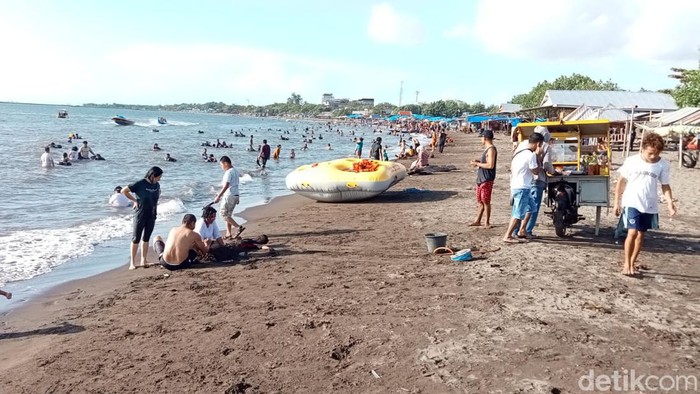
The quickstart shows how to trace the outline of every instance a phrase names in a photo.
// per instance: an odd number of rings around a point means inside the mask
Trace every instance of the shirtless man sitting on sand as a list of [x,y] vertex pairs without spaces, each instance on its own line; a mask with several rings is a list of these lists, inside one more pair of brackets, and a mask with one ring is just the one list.
[[155,237],[154,248],[159,257],[159,263],[165,268],[172,271],[182,269],[189,268],[197,262],[198,255],[197,250],[203,254],[208,253],[209,247],[202,240],[201,236],[194,231],[196,222],[196,217],[191,214],[186,214],[183,218],[181,226],[172,228],[165,243],[160,236]]

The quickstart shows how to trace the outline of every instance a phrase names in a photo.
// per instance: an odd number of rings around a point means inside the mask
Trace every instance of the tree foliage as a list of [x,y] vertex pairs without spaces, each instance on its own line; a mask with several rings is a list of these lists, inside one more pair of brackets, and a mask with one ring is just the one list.
[[540,82],[527,93],[517,95],[512,98],[511,103],[521,104],[525,108],[531,108],[539,106],[547,90],[621,90],[617,84],[611,81],[596,81],[589,77],[575,73],[570,76],[563,75],[559,77],[552,82],[547,81],[547,80]]
[[287,100],[287,104],[300,105],[301,105],[303,101],[301,96],[295,92],[293,92]]
[[671,93],[679,107],[693,106],[694,107],[700,106],[700,70],[673,69],[671,70],[677,73],[676,75],[671,75],[671,77],[680,80],[680,85],[675,88]]

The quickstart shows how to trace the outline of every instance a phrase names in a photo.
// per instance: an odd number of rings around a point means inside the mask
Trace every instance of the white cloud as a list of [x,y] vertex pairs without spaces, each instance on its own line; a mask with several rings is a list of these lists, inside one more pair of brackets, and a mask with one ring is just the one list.
[[689,0],[668,0],[661,3],[651,0],[602,0],[582,1],[534,0],[526,2],[518,0],[502,0],[497,2],[481,0],[476,10],[474,36],[488,51],[511,57],[544,60],[577,60],[590,62],[602,59],[626,56],[646,61],[677,62],[683,63],[697,59],[697,39],[700,35],[700,24],[694,20],[700,13],[700,2]]
[[[380,87],[397,78],[398,71],[320,58],[230,44],[176,44],[144,43],[108,48],[93,48],[83,53],[75,48],[46,43],[30,34],[15,34],[16,40],[1,40],[0,47],[4,58],[13,60],[0,62],[0,101],[34,102],[72,104],[115,102],[147,104],[220,101],[243,104],[248,98],[252,104],[266,104],[285,100],[289,93],[298,92],[308,102],[320,102],[321,93],[333,88],[338,95],[355,98],[372,94],[361,89],[369,86]],[[0,34],[9,32],[0,27]]]
[[400,13],[388,4],[380,4],[372,6],[367,32],[370,38],[376,42],[386,44],[398,44],[408,46],[423,43],[425,36],[425,29],[421,22],[415,17],[405,14]]
[[452,39],[461,39],[469,37],[471,32],[467,24],[463,23],[459,23],[444,31],[443,34],[444,37]]

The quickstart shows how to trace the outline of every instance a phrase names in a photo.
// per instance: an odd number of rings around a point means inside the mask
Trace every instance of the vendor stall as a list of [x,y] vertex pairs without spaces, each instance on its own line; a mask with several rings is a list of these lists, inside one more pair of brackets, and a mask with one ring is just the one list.
[[550,145],[552,161],[556,174],[548,174],[546,194],[547,205],[552,208],[552,215],[557,235],[563,237],[566,228],[584,218],[578,215],[578,206],[596,206],[595,234],[599,235],[600,220],[602,207],[609,207],[610,141],[610,123],[606,120],[583,120],[585,121],[521,123],[517,126],[522,139],[527,139],[534,131],[537,126],[546,127],[551,135]]

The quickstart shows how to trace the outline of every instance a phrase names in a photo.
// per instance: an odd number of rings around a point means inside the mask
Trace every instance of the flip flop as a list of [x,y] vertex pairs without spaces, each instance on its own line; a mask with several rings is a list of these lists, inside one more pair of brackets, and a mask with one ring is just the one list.
[[239,226],[238,231],[235,236],[232,237],[233,239],[238,238],[243,231],[245,231],[246,228],[243,226]]
[[521,240],[510,238],[506,239],[503,239],[503,242],[505,243],[514,244],[518,244],[523,242],[519,241]]

